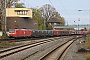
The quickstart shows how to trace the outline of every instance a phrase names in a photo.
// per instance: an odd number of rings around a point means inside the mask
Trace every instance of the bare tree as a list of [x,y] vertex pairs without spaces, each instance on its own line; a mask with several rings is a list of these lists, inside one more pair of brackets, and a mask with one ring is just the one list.
[[[6,7],[9,8],[15,5],[19,0],[6,0]],[[2,5],[3,0],[0,0],[0,7],[3,5],[3,3]]]
[[[16,3],[20,0],[6,0],[6,8],[11,8],[11,7],[16,5]],[[3,7],[4,5],[3,0],[0,0],[0,31],[1,29],[1,23],[3,15],[2,12],[3,14],[2,10],[3,12]]]
[[47,5],[43,5],[40,9],[40,10],[42,13],[42,17],[47,21],[48,20],[55,15],[56,9],[52,6],[49,4],[45,4]]
[[53,18],[60,21],[61,24],[59,25],[64,25],[65,24],[64,19],[64,18],[60,16],[60,15],[56,10],[54,7],[49,4],[47,4],[43,5],[40,9],[40,10],[42,14],[41,13],[42,17],[46,20],[43,21],[45,21],[44,26],[45,24],[47,28],[48,26],[47,21]]
[[65,25],[65,20],[63,16],[62,18],[58,12],[55,12],[55,17],[62,23],[59,25],[63,25],[61,26]]

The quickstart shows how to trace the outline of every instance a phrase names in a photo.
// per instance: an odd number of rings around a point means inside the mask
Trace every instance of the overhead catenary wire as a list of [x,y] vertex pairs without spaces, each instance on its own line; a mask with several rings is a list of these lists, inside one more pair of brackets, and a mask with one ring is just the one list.
[[[68,15],[69,15],[67,11],[61,1],[59,0],[64,9]],[[53,8],[54,6],[51,0],[48,1],[52,4]]]
[[[83,16],[79,18],[84,18],[86,16],[86,14],[88,14],[89,11],[89,17],[90,17],[90,8],[89,9],[90,5],[85,10],[80,10],[80,11],[84,11],[84,13],[82,14]],[[79,11],[79,10],[78,11]]]
[[[69,14],[62,2],[59,0],[59,1],[64,9],[67,15],[69,15]],[[70,18],[71,18],[71,17],[70,16]],[[65,20],[66,20],[66,19],[65,18]]]
[[[89,16],[88,17],[90,17],[90,9],[89,9],[90,5],[88,7],[87,9],[83,10],[86,11],[87,10],[87,12],[86,13],[82,14],[83,16],[80,17],[79,18],[83,18],[86,17],[86,14],[89,12]],[[61,1],[61,0],[59,0],[63,8],[64,8],[64,10],[66,12],[66,14],[68,14],[69,15],[68,11],[65,9],[65,7]],[[75,11],[78,11],[78,10],[75,10]],[[71,17],[68,17],[71,18]],[[78,18],[78,17],[77,18]]]
[[52,0],[49,0],[49,1],[52,5],[54,7],[53,3],[50,1]]

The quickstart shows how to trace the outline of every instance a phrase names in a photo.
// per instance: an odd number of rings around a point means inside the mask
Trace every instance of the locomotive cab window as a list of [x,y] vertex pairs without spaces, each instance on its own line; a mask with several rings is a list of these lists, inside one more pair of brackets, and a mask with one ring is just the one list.
[[14,30],[9,30],[9,33],[14,33],[16,31]]

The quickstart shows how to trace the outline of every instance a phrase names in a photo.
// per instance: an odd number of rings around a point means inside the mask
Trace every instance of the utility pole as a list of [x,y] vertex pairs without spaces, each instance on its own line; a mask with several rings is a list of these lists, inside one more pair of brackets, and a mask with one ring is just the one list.
[[2,7],[1,8],[3,17],[2,15],[2,35],[6,35],[6,0],[2,0]]
[[46,30],[46,17],[44,20],[44,30]]

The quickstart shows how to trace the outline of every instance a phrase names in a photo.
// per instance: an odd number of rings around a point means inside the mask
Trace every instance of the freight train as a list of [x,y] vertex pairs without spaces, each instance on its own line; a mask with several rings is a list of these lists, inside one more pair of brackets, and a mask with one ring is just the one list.
[[88,31],[76,31],[72,32],[71,30],[37,30],[23,29],[9,29],[9,35],[8,33],[9,38],[20,38],[25,37],[23,38],[36,37],[48,37],[59,36],[68,35],[81,34],[88,34],[90,32]]

